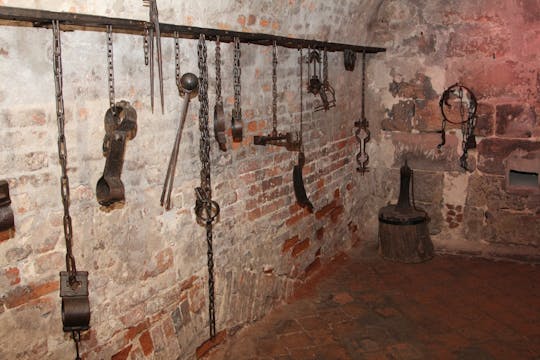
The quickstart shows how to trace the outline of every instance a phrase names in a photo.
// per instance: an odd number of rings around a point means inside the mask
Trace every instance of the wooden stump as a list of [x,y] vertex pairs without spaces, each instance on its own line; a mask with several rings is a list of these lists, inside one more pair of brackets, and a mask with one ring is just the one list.
[[394,205],[390,205],[381,209],[379,213],[379,252],[382,257],[389,260],[398,261],[408,263],[416,263],[428,260],[433,257],[433,245],[430,238],[428,226],[428,217],[425,211],[414,208],[399,208]]

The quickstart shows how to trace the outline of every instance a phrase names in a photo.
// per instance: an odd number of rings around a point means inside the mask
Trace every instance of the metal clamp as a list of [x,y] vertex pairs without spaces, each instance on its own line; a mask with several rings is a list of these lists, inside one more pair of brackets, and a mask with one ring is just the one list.
[[136,120],[137,116],[135,109],[126,101],[119,101],[113,108],[109,108],[105,115],[105,127],[106,133],[103,143],[103,154],[107,157],[103,175],[99,180],[96,187],[96,194],[98,202],[104,206],[109,206],[125,199],[124,192],[124,186],[120,178],[122,170],[124,158],[126,141],[132,139],[136,136],[137,128]]
[[74,274],[63,270],[60,274],[60,296],[62,299],[62,319],[64,332],[79,331],[89,330],[90,314],[90,309],[88,295],[88,272],[84,271],[78,271]]
[[314,207],[307,195],[304,184],[302,173],[303,166],[305,165],[305,157],[304,153],[300,150],[298,158],[298,164],[294,166],[293,171],[293,181],[294,191],[297,202],[301,207],[306,208],[309,212],[313,212]]
[[10,207],[11,201],[9,191],[9,183],[5,180],[1,180],[0,183],[0,231],[5,231],[14,228],[14,215],[11,206]]

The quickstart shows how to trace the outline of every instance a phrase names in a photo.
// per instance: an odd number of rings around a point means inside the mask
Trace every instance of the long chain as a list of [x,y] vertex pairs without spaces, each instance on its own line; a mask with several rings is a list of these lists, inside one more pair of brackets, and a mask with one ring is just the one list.
[[115,114],[115,102],[114,71],[113,56],[113,52],[112,25],[107,25],[107,48],[108,70],[108,76],[109,94],[109,98],[110,108],[114,116]]
[[241,121],[241,77],[240,58],[241,54],[240,49],[240,41],[238,37],[234,37],[234,56],[233,71],[234,93],[234,110],[238,117],[237,121]]
[[53,35],[54,39],[53,60],[55,84],[56,104],[58,132],[58,146],[59,160],[61,167],[61,194],[64,211],[63,222],[66,247],[66,269],[70,274],[70,283],[76,282],[76,266],[75,259],[72,252],[72,223],[69,211],[70,197],[69,181],[67,173],[67,148],[64,130],[65,126],[63,91],[62,63],[61,52],[61,41],[59,23],[57,20],[53,20]]
[[149,31],[148,27],[145,27],[144,32],[144,36],[143,45],[144,55],[145,65],[148,66],[149,64]]
[[328,64],[327,49],[325,48],[323,52],[323,83],[326,87],[328,84]]
[[214,266],[212,241],[213,243],[212,224],[214,219],[210,215],[212,211],[210,168],[210,138],[208,126],[208,80],[207,57],[207,49],[205,41],[205,37],[202,33],[199,38],[198,51],[198,65],[200,74],[199,79],[199,99],[200,103],[199,116],[199,128],[201,136],[200,141],[200,149],[199,153],[201,162],[200,178],[201,182],[200,192],[202,205],[206,214],[205,228],[206,228],[207,252],[209,305],[209,318],[210,338],[214,338],[216,333],[215,322],[214,276],[213,272]]
[[179,89],[181,88],[180,79],[181,79],[180,58],[179,34],[176,30],[174,33],[175,59],[175,76],[176,84]]
[[[53,40],[53,63],[55,90],[57,120],[58,132],[58,148],[59,160],[61,167],[61,194],[64,211],[63,222],[66,250],[66,269],[69,274],[68,280],[70,285],[74,285],[77,281],[76,276],[77,271],[75,259],[72,252],[72,220],[69,212],[70,198],[69,179],[67,173],[67,148],[65,134],[65,117],[63,95],[63,75],[62,68],[60,28],[58,20],[52,20]],[[80,336],[80,331],[72,331],[72,337],[75,343],[76,353],[76,360],[80,360],[79,350]]]
[[220,41],[220,37],[218,36],[216,37],[215,52],[215,60],[216,82],[216,101],[218,104],[222,104],[222,93],[221,72],[221,60]]
[[[300,57],[299,59],[300,65],[300,128],[299,133],[300,151],[303,152],[303,98],[303,64],[304,60],[303,55],[303,49],[301,48],[299,49],[300,53]],[[309,66],[308,64],[308,68],[309,70]]]
[[361,119],[355,123],[356,129],[355,135],[360,144],[360,150],[356,156],[356,159],[358,164],[357,171],[364,175],[368,170],[369,156],[366,151],[366,144],[370,139],[369,124],[365,116],[365,98],[366,76],[366,54],[363,50],[362,57],[362,70],[361,105]]
[[278,62],[277,55],[277,48],[276,41],[274,41],[272,55],[273,55],[272,66],[272,81],[273,85],[272,92],[272,113],[273,135],[276,136],[277,134],[277,66]]

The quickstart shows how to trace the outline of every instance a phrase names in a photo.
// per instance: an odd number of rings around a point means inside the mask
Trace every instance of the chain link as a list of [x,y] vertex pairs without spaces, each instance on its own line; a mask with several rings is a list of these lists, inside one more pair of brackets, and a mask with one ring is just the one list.
[[[58,20],[52,20],[53,40],[53,63],[55,90],[57,120],[58,132],[58,148],[59,160],[61,168],[61,176],[60,180],[61,188],[61,195],[64,212],[63,219],[63,224],[66,249],[66,269],[69,274],[68,280],[70,285],[74,285],[77,283],[76,274],[77,272],[75,259],[72,252],[72,244],[73,240],[72,227],[72,220],[69,212],[70,198],[69,179],[67,173],[67,148],[65,134],[65,117],[63,95],[63,77],[61,51],[61,43],[60,28]],[[80,331],[73,331],[72,334],[76,349],[76,360],[80,360],[79,350],[80,338]]]
[[149,64],[149,31],[148,27],[145,27],[144,32],[144,40],[143,45],[144,55],[145,65],[148,66]]
[[328,86],[329,82],[328,81],[328,64],[327,49],[325,48],[323,52],[323,84],[326,86]]
[[241,75],[240,58],[241,54],[240,49],[240,40],[237,36],[234,39],[234,55],[233,72],[234,94],[234,109],[237,116],[236,121],[241,121],[242,118],[241,113]]
[[[214,338],[216,333],[215,318],[214,277],[213,244],[212,226],[215,216],[212,216],[212,203],[210,168],[210,138],[208,124],[209,111],[208,104],[208,80],[207,57],[207,50],[205,37],[202,33],[199,38],[198,49],[199,85],[199,99],[200,103],[199,114],[199,128],[201,136],[199,153],[201,162],[201,169],[200,173],[201,187],[195,190],[198,193],[196,207],[206,212],[205,223],[207,246],[208,286],[209,302],[209,324],[210,338]],[[202,212],[195,210],[199,218],[203,217]]]
[[114,74],[113,51],[113,42],[112,35],[113,37],[112,29],[112,25],[107,25],[107,48],[108,70],[108,76],[109,94],[109,98],[110,108],[114,116],[115,114],[115,97]]
[[179,34],[176,30],[174,33],[175,59],[175,78],[177,87],[180,89],[181,87],[180,79],[181,79],[180,58]]
[[218,104],[222,104],[222,92],[221,71],[221,57],[220,42],[220,38],[218,35],[216,38],[215,50],[215,54],[216,88],[216,101]]
[[277,136],[277,66],[278,62],[277,55],[277,48],[276,41],[274,41],[273,46],[272,54],[273,58],[272,63],[272,82],[273,86],[272,91],[272,116],[273,132],[273,136]]
[[53,36],[54,40],[53,47],[53,61],[55,85],[56,105],[58,132],[58,146],[59,160],[61,168],[61,178],[60,178],[62,202],[64,210],[63,223],[66,247],[66,269],[70,274],[70,283],[76,282],[76,266],[75,259],[72,252],[72,223],[69,211],[70,200],[69,179],[67,173],[67,151],[66,140],[64,131],[65,127],[63,92],[63,82],[61,50],[61,40],[59,22],[53,19]]

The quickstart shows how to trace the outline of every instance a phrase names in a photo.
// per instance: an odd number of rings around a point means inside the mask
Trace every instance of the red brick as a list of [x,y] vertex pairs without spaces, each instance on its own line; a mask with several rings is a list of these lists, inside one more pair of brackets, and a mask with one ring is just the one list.
[[246,24],[246,19],[244,15],[240,15],[239,17],[238,15],[237,21],[243,28]]
[[188,279],[183,281],[180,286],[181,290],[182,291],[186,290],[192,287],[194,283],[198,278],[198,276],[194,275]]
[[318,240],[322,240],[323,239],[325,230],[324,227],[319,228],[316,232],[316,237]]
[[33,284],[22,286],[20,285],[14,288],[7,293],[4,299],[5,304],[7,308],[11,308],[19,306],[28,302],[35,299],[59,289],[59,280],[53,280],[48,282],[40,284]]
[[152,339],[148,330],[144,331],[139,338],[139,342],[143,351],[144,355],[146,355],[147,356],[153,352],[154,347]]
[[15,267],[10,267],[12,268],[7,268],[3,270],[1,274],[7,281],[11,285],[16,285],[20,283],[19,269]]
[[310,239],[308,238],[296,244],[293,249],[291,254],[293,257],[297,257],[298,256],[308,248],[309,248],[310,244]]
[[321,262],[319,257],[317,257],[306,267],[305,272],[305,276],[308,277],[309,277],[319,269],[320,269],[321,265]]
[[247,24],[250,25],[254,25],[256,22],[256,16],[251,14],[248,17]]
[[308,215],[310,213],[307,211],[303,211],[298,213],[297,214],[292,216],[286,221],[286,225],[288,226],[292,226],[298,222],[300,220]]
[[126,341],[128,342],[132,340],[139,334],[144,331],[148,329],[149,325],[149,323],[148,319],[146,319],[135,326],[128,329],[124,337],[125,337]]
[[209,351],[215,347],[223,342],[226,338],[226,330],[222,330],[216,334],[214,338],[209,339],[203,343],[196,349],[196,353],[197,359],[199,359],[206,355]]
[[295,235],[295,236],[285,241],[282,247],[282,252],[284,253],[286,252],[296,244],[297,244],[299,240],[299,236],[297,235]]
[[132,345],[130,344],[119,352],[115,354],[111,357],[111,360],[126,360],[128,357],[132,347]]
[[173,253],[171,248],[166,248],[158,253],[155,257],[156,261],[156,264],[153,269],[145,271],[145,272],[142,276],[142,280],[145,280],[151,277],[154,277],[164,272],[168,269],[173,265]]
[[251,221],[253,221],[261,217],[261,209],[259,208],[257,208],[249,212],[248,213],[248,219]]
[[319,210],[315,213],[317,219],[321,219],[332,212],[336,206],[336,201],[332,201],[332,202],[328,204]]

